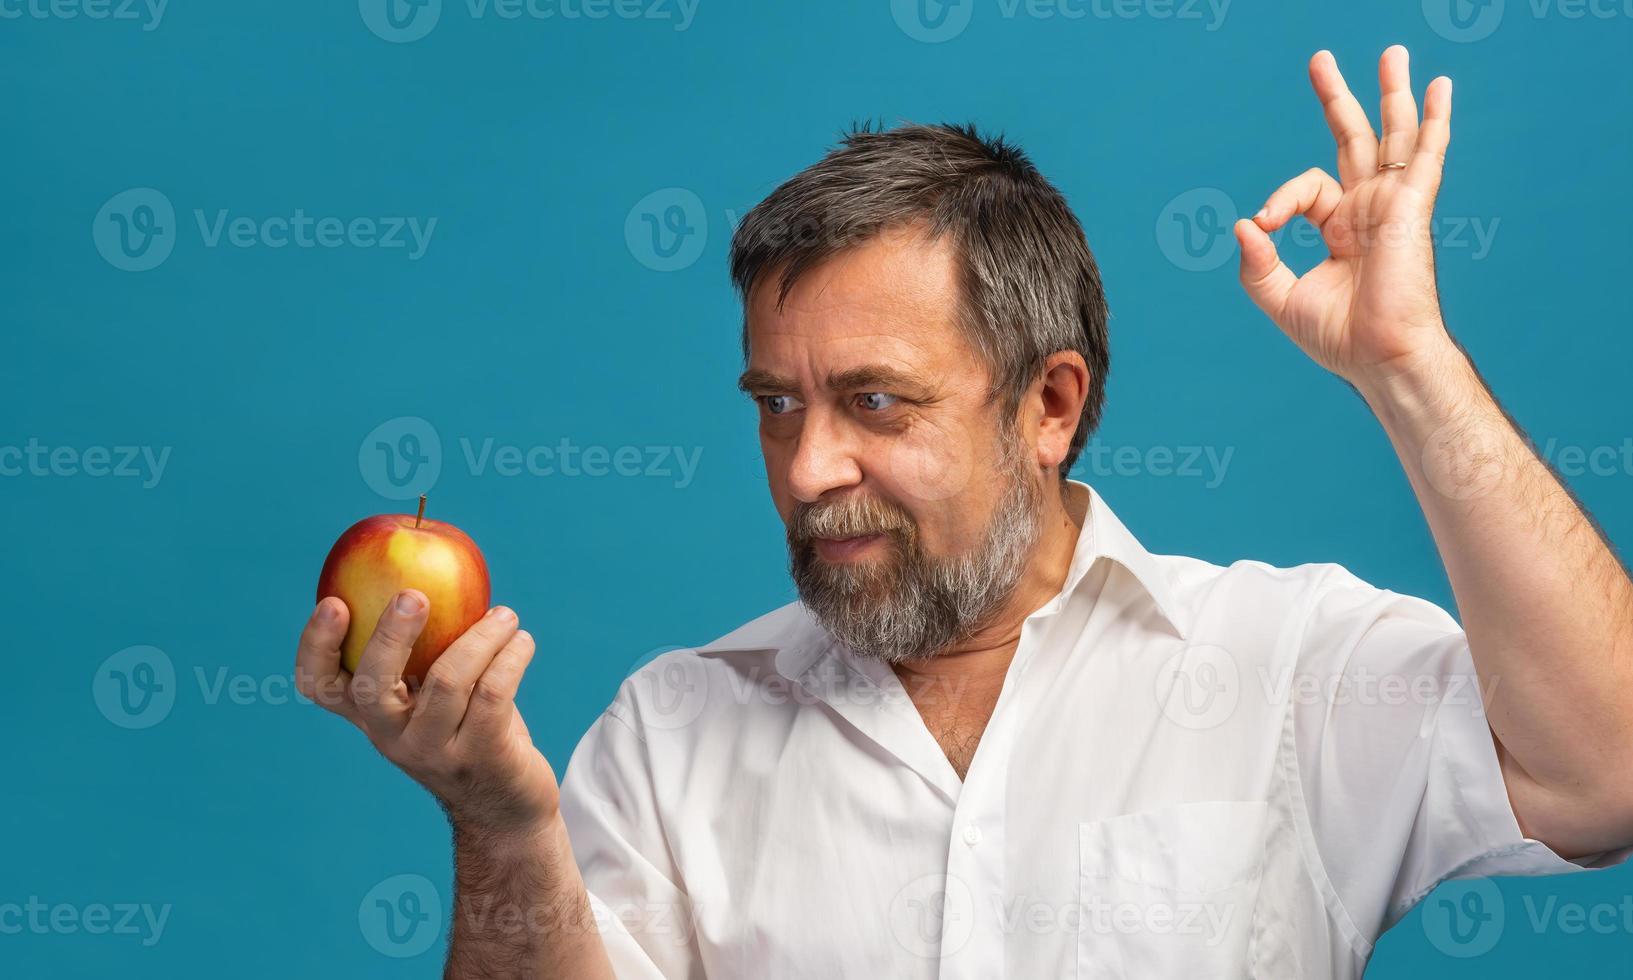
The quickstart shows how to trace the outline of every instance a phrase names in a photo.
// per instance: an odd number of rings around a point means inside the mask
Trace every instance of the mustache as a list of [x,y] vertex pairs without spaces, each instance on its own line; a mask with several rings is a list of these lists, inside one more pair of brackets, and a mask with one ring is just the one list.
[[872,497],[849,497],[826,504],[797,504],[789,520],[788,535],[791,544],[809,544],[813,538],[844,538],[874,534],[910,535],[915,529],[915,524],[904,510],[888,502]]

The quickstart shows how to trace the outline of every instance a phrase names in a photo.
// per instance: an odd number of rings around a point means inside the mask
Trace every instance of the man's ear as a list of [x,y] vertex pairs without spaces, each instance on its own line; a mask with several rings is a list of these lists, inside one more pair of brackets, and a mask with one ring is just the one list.
[[1083,356],[1075,351],[1059,351],[1046,358],[1041,377],[1035,384],[1034,410],[1037,414],[1036,447],[1038,465],[1049,469],[1058,468],[1065,460],[1082,413],[1089,389],[1090,373]]

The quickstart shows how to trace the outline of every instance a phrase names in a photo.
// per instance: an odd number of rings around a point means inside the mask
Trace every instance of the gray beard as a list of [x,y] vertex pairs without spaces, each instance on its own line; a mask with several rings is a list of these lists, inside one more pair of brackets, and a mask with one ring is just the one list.
[[[894,664],[931,657],[976,633],[1013,595],[1041,533],[1041,492],[1020,464],[1018,440],[1001,439],[1012,447],[1001,476],[1007,484],[977,547],[949,559],[925,554],[912,519],[897,507],[868,498],[826,505],[797,505],[788,525],[790,571],[804,605],[832,637],[859,654]],[[890,556],[854,564],[831,564],[816,554],[813,537],[835,538],[886,532]]]

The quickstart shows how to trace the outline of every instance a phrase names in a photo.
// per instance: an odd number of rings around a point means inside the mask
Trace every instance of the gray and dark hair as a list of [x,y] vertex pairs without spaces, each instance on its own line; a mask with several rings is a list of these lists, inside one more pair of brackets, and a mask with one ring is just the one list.
[[[878,129],[865,126],[850,133],[821,160],[784,182],[747,214],[736,229],[731,246],[730,275],[745,304],[760,276],[780,269],[778,308],[801,276],[819,262],[888,230],[923,222],[934,237],[948,236],[958,258],[963,297],[958,323],[991,374],[987,402],[1002,398],[1004,424],[1010,424],[1028,387],[1039,377],[1046,357],[1063,350],[1078,350],[1089,368],[1089,389],[1078,425],[1059,473],[1062,482],[1100,419],[1109,364],[1107,309],[1099,273],[1080,225],[1064,199],[1019,148],[999,137],[982,137],[974,127],[943,124]],[[746,367],[750,341],[745,318],[742,344]]]

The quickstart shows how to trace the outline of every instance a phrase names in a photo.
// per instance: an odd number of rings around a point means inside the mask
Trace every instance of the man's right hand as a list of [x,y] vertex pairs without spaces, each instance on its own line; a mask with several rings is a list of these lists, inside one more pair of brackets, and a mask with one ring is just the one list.
[[436,659],[416,691],[401,676],[412,646],[426,623],[430,603],[421,592],[410,589],[398,594],[381,617],[352,675],[341,667],[340,645],[349,625],[349,609],[338,597],[320,600],[300,637],[296,668],[296,686],[303,695],[357,725],[381,753],[439,799],[460,833],[525,837],[550,824],[559,815],[559,787],[551,767],[533,743],[513,699],[536,647],[529,633],[519,629],[516,613],[502,606],[492,609]]

